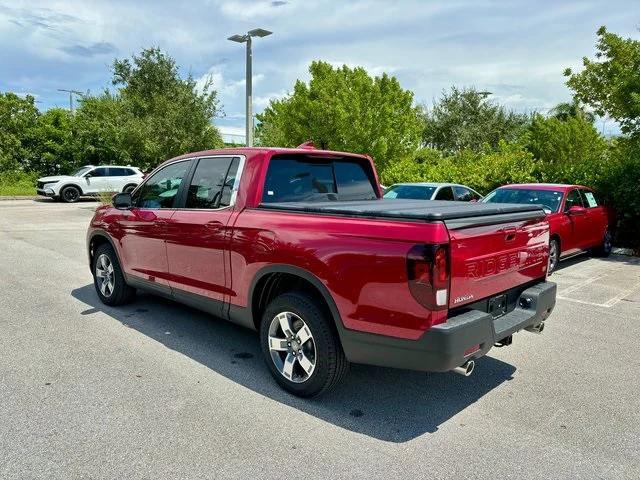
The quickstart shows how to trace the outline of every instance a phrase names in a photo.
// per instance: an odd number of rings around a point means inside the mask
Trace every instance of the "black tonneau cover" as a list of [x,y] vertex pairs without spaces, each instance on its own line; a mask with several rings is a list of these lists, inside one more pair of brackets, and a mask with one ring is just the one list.
[[542,205],[505,204],[491,203],[473,203],[449,201],[379,199],[364,201],[325,201],[262,203],[259,208],[273,210],[307,213],[359,217],[393,219],[430,222],[435,221],[445,222],[451,229],[543,218],[545,214]]

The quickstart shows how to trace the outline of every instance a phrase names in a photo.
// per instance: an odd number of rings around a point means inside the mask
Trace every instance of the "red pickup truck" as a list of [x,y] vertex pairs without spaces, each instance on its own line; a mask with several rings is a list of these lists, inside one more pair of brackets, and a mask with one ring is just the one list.
[[98,296],[107,305],[119,305],[132,299],[136,288],[157,293],[260,332],[260,343],[267,365],[280,386],[299,396],[315,396],[338,384],[351,362],[425,371],[454,371],[468,376],[474,368],[474,360],[486,354],[494,344],[509,345],[513,333],[525,329],[539,333],[555,304],[556,286],[547,280],[549,232],[544,210],[538,205],[468,204],[460,202],[382,199],[376,172],[370,157],[315,149],[243,148],[200,152],[171,159],[154,170],[134,192],[115,195],[112,205],[98,208],[87,232],[89,262]]

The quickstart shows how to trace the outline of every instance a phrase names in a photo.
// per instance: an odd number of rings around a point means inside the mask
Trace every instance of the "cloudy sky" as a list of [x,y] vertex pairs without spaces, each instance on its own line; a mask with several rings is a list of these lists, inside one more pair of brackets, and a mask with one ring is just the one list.
[[308,79],[307,65],[314,59],[367,68],[373,74],[387,72],[396,76],[404,87],[415,91],[416,101],[429,104],[450,85],[472,86],[493,92],[493,98],[518,111],[545,110],[570,97],[561,72],[567,67],[580,67],[582,56],[594,54],[595,33],[600,24],[624,36],[639,37],[640,7],[637,0],[514,1],[466,0],[457,1],[397,0],[192,0],[188,1],[142,0],[59,1],[55,0],[0,1],[0,90],[35,95],[40,109],[68,105],[68,96],[56,90],[60,87],[95,92],[110,86],[112,58],[127,57],[148,46],[159,46],[176,59],[183,72],[202,80],[210,76],[219,92],[225,116],[215,121],[226,133],[242,132],[244,105],[244,46],[225,40],[228,36],[258,27],[274,31],[272,36],[254,42],[254,108],[260,112],[272,98],[287,94],[296,79]]

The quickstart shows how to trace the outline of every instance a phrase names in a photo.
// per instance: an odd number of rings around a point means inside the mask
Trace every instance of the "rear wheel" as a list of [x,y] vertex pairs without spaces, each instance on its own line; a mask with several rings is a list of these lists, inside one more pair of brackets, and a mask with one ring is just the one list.
[[61,192],[60,199],[66,203],[73,203],[78,201],[80,197],[81,193],[77,187],[73,186],[66,186]]
[[612,250],[612,234],[608,228],[604,233],[601,245],[594,250],[594,254],[597,256],[606,257],[610,255]]
[[548,274],[553,273],[557,268],[559,261],[560,253],[560,249],[558,240],[554,238],[550,240],[549,247],[549,255],[548,270]]
[[275,298],[267,307],[263,315],[260,327],[261,347],[266,362],[274,378],[284,389],[297,396],[306,397],[318,396],[338,384],[347,372],[348,363],[328,314],[312,297],[304,293],[286,293]]
[[92,269],[95,289],[102,303],[112,306],[122,305],[131,301],[135,295],[135,289],[126,284],[122,270],[119,264],[118,259],[112,246],[108,244],[102,244],[95,251]]

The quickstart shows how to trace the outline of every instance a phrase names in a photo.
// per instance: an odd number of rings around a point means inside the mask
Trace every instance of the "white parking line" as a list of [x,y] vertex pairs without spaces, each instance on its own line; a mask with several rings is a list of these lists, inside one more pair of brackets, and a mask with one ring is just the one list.
[[[615,296],[604,303],[598,303],[566,297],[562,295],[558,295],[557,298],[560,299],[576,303],[606,308],[610,308],[614,306],[621,301],[628,295],[632,293],[637,289],[640,288],[640,282],[628,289],[621,292]],[[568,293],[570,289],[568,289],[561,293]],[[582,284],[586,284],[592,282],[582,282]],[[571,292],[576,289],[571,288]],[[595,277],[598,278],[603,278],[601,277]]]

